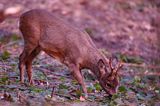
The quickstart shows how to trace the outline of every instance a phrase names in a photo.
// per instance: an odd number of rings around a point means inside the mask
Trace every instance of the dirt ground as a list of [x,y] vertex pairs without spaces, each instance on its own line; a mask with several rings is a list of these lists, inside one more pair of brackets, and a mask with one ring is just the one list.
[[[144,106],[159,106],[160,104],[160,64],[160,59],[159,46],[160,38],[158,34],[160,26],[158,18],[160,5],[159,0],[88,0],[0,0],[0,8],[6,9],[10,7],[20,7],[21,11],[17,14],[6,18],[0,25],[0,97],[0,105],[6,104],[11,105],[25,105],[34,106],[34,104],[50,106],[51,105],[73,105],[77,106],[82,105],[86,106],[97,105],[106,105],[135,106],[139,105]],[[26,80],[26,85],[20,85],[19,82],[18,58],[23,49],[23,40],[20,32],[18,29],[18,17],[23,13],[31,9],[35,9],[36,8],[45,9],[62,18],[81,30],[85,30],[91,37],[100,51],[104,53],[108,57],[112,57],[124,62],[125,64],[121,72],[121,84],[119,90],[119,92],[110,99],[104,96],[104,92],[99,87],[96,80],[89,74],[87,70],[83,70],[89,92],[89,99],[85,102],[81,103],[79,99],[80,91],[76,82],[69,73],[68,68],[57,61],[51,58],[42,52],[33,63],[34,77],[36,83],[37,81],[37,86],[28,86]],[[56,92],[54,100],[49,100],[53,84],[55,87],[55,92]],[[5,98],[4,94],[8,95]]]

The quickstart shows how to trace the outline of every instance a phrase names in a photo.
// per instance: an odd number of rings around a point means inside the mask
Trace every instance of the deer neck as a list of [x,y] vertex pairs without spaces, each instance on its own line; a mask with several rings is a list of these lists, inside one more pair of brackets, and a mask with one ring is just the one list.
[[88,60],[86,64],[88,65],[86,67],[91,70],[98,79],[101,77],[100,74],[100,72],[98,66],[98,62],[101,58],[105,63],[106,61],[106,60],[103,54],[102,54],[98,51],[94,51],[96,52],[91,52],[93,53],[89,56],[88,56],[87,60]]

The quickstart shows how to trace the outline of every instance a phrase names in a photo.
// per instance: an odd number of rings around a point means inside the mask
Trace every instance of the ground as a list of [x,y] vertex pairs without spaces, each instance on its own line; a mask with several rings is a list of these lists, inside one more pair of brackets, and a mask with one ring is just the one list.
[[[160,4],[158,0],[132,0],[134,1],[126,0],[94,0],[90,1],[84,0],[34,0],[0,0],[0,8],[18,7],[21,9],[19,13],[13,16],[7,17],[0,25],[0,97],[0,105],[6,105],[10,106],[15,105],[25,105],[29,106],[40,105],[47,105],[45,106],[55,105],[59,106],[67,105],[76,106],[82,105],[87,106],[108,105],[135,106],[139,105],[143,106],[150,105],[160,106],[160,69],[159,62],[160,64],[159,44],[159,37],[157,33],[158,28],[156,19],[158,15],[158,11]],[[83,70],[85,80],[89,94],[89,98],[85,102],[81,102],[80,96],[82,92],[77,83],[71,75],[68,68],[62,64],[48,56],[43,52],[37,57],[33,63],[34,81],[35,79],[36,86],[28,86],[27,75],[25,79],[25,84],[19,84],[18,58],[23,49],[23,38],[18,28],[18,17],[24,12],[36,8],[45,9],[62,18],[81,30],[83,30],[87,32],[93,40],[101,52],[105,54],[107,58],[111,57],[123,62],[124,65],[120,72],[121,76],[121,80],[118,93],[111,98],[106,97],[104,92],[99,85],[96,79],[91,75],[89,70]],[[50,96],[53,89],[54,89],[54,96],[51,100]]]

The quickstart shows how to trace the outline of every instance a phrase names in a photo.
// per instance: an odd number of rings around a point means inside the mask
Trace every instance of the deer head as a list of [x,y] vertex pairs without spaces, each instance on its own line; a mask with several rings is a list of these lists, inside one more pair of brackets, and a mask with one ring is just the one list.
[[108,63],[109,65],[110,73],[108,72],[103,61],[101,60],[99,60],[98,65],[99,65],[100,75],[100,84],[102,87],[106,92],[107,93],[110,95],[114,95],[112,94],[116,93],[119,83],[119,75],[118,73],[120,69],[122,66],[122,64],[120,63],[115,67],[113,67],[112,63],[112,59],[109,59],[109,63]]

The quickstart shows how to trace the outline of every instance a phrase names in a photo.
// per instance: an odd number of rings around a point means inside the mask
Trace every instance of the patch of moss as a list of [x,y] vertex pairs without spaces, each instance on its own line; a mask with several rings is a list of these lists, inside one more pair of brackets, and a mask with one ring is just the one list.
[[10,52],[9,52],[5,50],[0,56],[0,59],[3,60],[7,60],[10,56],[11,55]]

